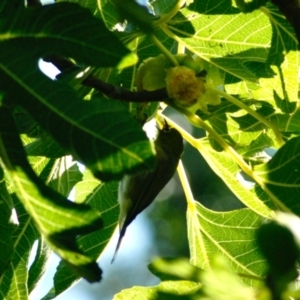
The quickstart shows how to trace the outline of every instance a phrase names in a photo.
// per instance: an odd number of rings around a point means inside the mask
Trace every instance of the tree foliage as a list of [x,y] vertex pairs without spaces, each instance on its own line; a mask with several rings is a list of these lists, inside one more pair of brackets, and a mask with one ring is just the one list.
[[[123,176],[156,169],[156,159],[152,142],[147,137],[141,125],[155,118],[160,125],[165,118],[169,125],[179,131],[186,142],[199,151],[208,164],[246,207],[228,212],[217,212],[208,209],[194,199],[183,164],[179,162],[178,171],[187,202],[187,220],[190,261],[179,258],[158,259],[149,265],[151,272],[161,279],[161,284],[153,287],[135,287],[120,292],[113,299],[300,299],[300,293],[296,281],[299,252],[300,140],[300,114],[298,101],[299,85],[299,5],[297,1],[229,0],[157,0],[145,7],[133,1],[111,0],[66,0],[43,6],[39,1],[2,0],[0,6],[0,156],[1,160],[0,177],[0,227],[1,237],[0,291],[1,299],[27,299],[43,275],[50,251],[54,251],[62,258],[53,279],[53,287],[42,299],[54,299],[82,277],[91,282],[100,281],[102,272],[96,261],[109,241],[117,225],[119,209],[117,199],[118,182]],[[206,131],[205,138],[196,138],[163,113],[170,109],[185,116],[187,122]],[[61,71],[52,81],[38,67],[39,60],[49,61]],[[29,255],[35,241],[38,245],[34,261],[28,268]],[[86,166],[83,174],[79,169],[77,161]],[[68,200],[71,190],[75,190],[74,201]],[[267,153],[270,148],[277,150],[272,157]]]

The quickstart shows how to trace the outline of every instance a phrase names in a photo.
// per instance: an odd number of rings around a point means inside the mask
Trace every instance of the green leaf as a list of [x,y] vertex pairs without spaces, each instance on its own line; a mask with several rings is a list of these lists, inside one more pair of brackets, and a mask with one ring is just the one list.
[[[271,45],[264,69],[271,67],[269,76],[261,75],[259,80],[259,84],[243,82],[233,83],[226,85],[227,92],[237,94],[247,94],[249,97],[270,102],[272,105],[276,104],[284,113],[291,113],[295,107],[295,102],[298,97],[298,78],[299,58],[298,43],[293,28],[282,14],[278,10],[275,6],[268,3],[266,7],[261,7],[260,10],[268,17],[272,27],[272,34]],[[273,98],[277,95],[281,100],[275,98],[275,103]],[[258,26],[256,30],[260,30]],[[274,91],[276,92],[274,97]]]
[[[0,14],[2,21],[0,28],[2,38],[0,38],[1,47],[6,49],[5,53],[1,51],[1,60],[4,65],[9,66],[18,63],[14,57],[10,57],[12,53],[21,52],[21,56],[18,59],[28,56],[27,50],[31,50],[30,54],[31,63],[48,54],[53,53],[67,57],[72,57],[81,63],[102,67],[110,67],[122,63],[122,58],[131,59],[131,63],[135,63],[136,59],[119,41],[112,32],[107,29],[102,21],[93,17],[91,13],[87,10],[74,3],[60,3],[32,8],[21,7],[16,11],[14,5],[9,1],[4,1],[0,8]],[[9,57],[11,58],[6,61],[3,59]]]
[[51,246],[64,260],[71,267],[81,276],[92,282],[101,280],[101,271],[93,259],[85,255],[81,252],[76,244],[76,240],[77,236],[86,234],[101,228],[102,222],[99,212],[84,204],[80,205],[67,200],[59,193],[46,186],[32,170],[26,158],[25,152],[18,134],[10,111],[4,107],[0,105],[0,118],[2,121],[0,124],[0,154],[15,188],[16,195],[22,203],[37,225],[40,231],[45,237]]
[[130,289],[126,289],[122,291],[114,296],[113,300],[137,299],[150,300],[161,299],[165,300],[169,299],[173,300],[174,299],[180,299],[184,300],[193,299],[189,296],[191,296],[198,292],[201,288],[201,284],[193,282],[187,281],[164,281],[157,286],[151,287],[134,287]]
[[41,156],[51,158],[59,158],[67,154],[65,152],[62,148],[62,147],[49,136],[45,136],[47,137],[41,137],[26,145],[25,149],[28,155],[31,156]]
[[43,126],[49,131],[60,145],[91,170],[97,178],[107,180],[120,179],[124,172],[130,173],[152,168],[155,162],[151,145],[140,125],[137,121],[133,119],[128,111],[126,106],[121,103],[103,98],[97,98],[92,101],[82,101],[73,99],[73,101],[68,103],[62,103],[61,99],[55,97],[52,101],[46,100],[45,106],[41,103],[37,103],[34,101],[28,101],[21,103],[39,122]]
[[211,265],[212,260],[215,255],[219,255],[225,258],[231,265],[232,271],[244,274],[249,279],[243,278],[247,283],[255,286],[258,283],[250,278],[260,278],[265,275],[265,263],[261,255],[257,250],[255,238],[256,231],[263,219],[249,209],[241,209],[228,212],[215,212],[206,208],[196,201],[193,206],[189,206],[187,214],[189,244],[191,256],[191,263],[203,269],[209,269]]
[[[274,142],[270,139],[263,139],[263,143],[259,143],[259,137],[267,136],[267,131],[264,125],[259,122],[256,118],[249,114],[237,117],[233,114],[229,112],[224,114],[221,109],[220,111],[216,111],[208,116],[207,115],[207,119],[214,130],[226,140],[228,144],[235,148],[238,153],[248,152],[249,148],[254,152],[261,152],[264,148],[273,146]],[[263,107],[256,110],[256,112],[263,116],[269,117],[275,111],[270,107]],[[220,149],[220,145],[215,142],[212,137],[210,139],[211,144],[214,149],[218,151]]]
[[18,217],[19,226],[12,236],[13,244],[14,242],[14,248],[8,269],[6,271],[0,279],[0,299],[5,299],[28,300],[28,289],[27,285],[28,275],[28,269],[27,269],[29,257],[30,252],[32,248],[34,242],[40,235],[31,217],[25,210],[23,206],[13,194],[13,199],[15,206],[16,213]]
[[[197,1],[180,11],[187,20],[183,20],[179,15],[168,23],[168,34],[183,45],[193,53],[214,65],[224,71],[241,79],[256,82],[258,78],[251,68],[247,68],[247,63],[252,62],[264,63],[268,56],[268,51],[271,35],[271,27],[268,18],[260,11],[255,11],[248,14],[244,14],[230,5],[227,0],[220,1]],[[187,22],[189,19],[196,33],[192,34],[176,27],[177,22]]]
[[283,132],[294,133],[300,132],[300,126],[299,122],[300,114],[300,110],[298,109],[296,109],[293,113],[287,114],[279,114],[273,115],[271,119],[272,123],[276,124],[276,125],[279,129],[279,130]]
[[67,2],[80,3],[81,6],[86,8],[90,10],[93,15],[94,16],[102,19],[108,29],[113,30],[115,27],[117,23],[121,22],[121,18],[119,14],[116,10],[116,7],[112,0],[99,1],[89,0],[84,1],[74,0],[57,0],[57,2]]
[[[94,178],[90,171],[85,170],[83,180],[75,185],[75,203],[86,203],[90,205],[101,212],[104,225],[102,229],[88,235],[78,238],[78,244],[81,249],[96,259],[100,256],[113,234],[118,223],[119,209],[119,205],[117,201],[118,186],[118,182],[102,183]],[[43,300],[53,299],[75,283],[80,278],[75,274],[61,262],[58,267],[54,277],[54,285],[50,290],[43,298]]]
[[278,209],[288,212],[291,211],[298,215],[300,214],[299,202],[300,190],[299,174],[300,170],[300,164],[299,160],[300,150],[300,137],[295,137],[290,140],[282,147],[278,150],[271,160],[264,164],[259,165],[255,167],[255,175],[260,179],[261,183],[267,187],[274,195],[273,200]]
[[260,195],[254,189],[250,181],[250,186],[246,184],[242,179],[241,171],[237,163],[224,152],[218,152],[214,150],[210,147],[209,143],[205,141],[206,142],[201,143],[201,147],[198,149],[211,168],[224,182],[230,189],[239,199],[243,203],[254,212],[266,218],[271,218],[273,215],[272,209],[276,208],[274,205],[263,192],[262,190]]
[[271,66],[274,75],[270,78],[261,78],[256,88],[250,87],[249,92],[253,89],[252,96],[256,99],[263,99],[273,105],[278,107],[283,113],[291,113],[295,110],[296,106],[296,102],[298,98],[298,71],[300,63],[298,51],[289,51],[282,59],[277,65]]
[[[45,267],[47,262],[49,247],[43,242],[38,249],[35,259],[28,272],[29,255],[32,249],[33,245],[37,238],[42,239],[35,225],[33,220],[24,208],[16,197],[15,194],[9,195],[6,189],[3,180],[0,185],[1,187],[0,192],[1,198],[6,201],[10,210],[9,215],[10,219],[8,224],[6,224],[5,232],[1,233],[1,239],[4,243],[8,239],[10,239],[12,243],[12,247],[9,252],[5,254],[5,249],[4,245],[1,246],[3,257],[6,261],[1,263],[1,266],[6,267],[5,262],[10,262],[9,266],[5,271],[0,281],[1,299],[5,294],[7,299],[27,299],[27,288],[28,290],[28,294],[32,291],[45,271]],[[40,157],[39,162],[34,159],[33,166],[36,172],[41,174],[45,171],[41,169],[44,164],[44,159]],[[2,207],[1,212],[4,214],[8,211]],[[7,221],[6,219],[1,217],[0,221]],[[12,221],[16,219],[14,222],[18,222],[18,226]]]
[[149,270],[163,281],[174,280],[186,280],[198,282],[201,281],[202,270],[195,266],[191,264],[187,258],[157,258],[148,266]]
[[202,273],[203,292],[209,299],[228,300],[253,300],[257,299],[256,292],[252,288],[247,286],[243,284],[237,274],[233,273],[230,269],[230,265],[220,256],[215,256],[212,261],[212,268]]
[[[56,141],[68,151],[72,151],[75,157],[82,161],[92,169],[97,176],[108,179],[119,179],[125,172],[130,173],[154,166],[154,159],[151,147],[146,136],[136,121],[132,120],[121,103],[102,99],[101,103],[80,101],[73,90],[65,84],[57,82],[53,82],[41,74],[37,67],[37,60],[51,51],[65,56],[71,56],[87,64],[93,64],[100,67],[115,66],[119,60],[129,52],[117,39],[113,34],[106,29],[100,20],[92,18],[91,14],[77,5],[69,3],[61,3],[33,9],[21,9],[15,17],[14,22],[14,27],[10,29],[8,37],[0,42],[5,49],[0,56],[0,72],[2,80],[0,86],[7,94],[6,100],[10,105],[19,98],[19,103],[31,113],[38,122],[53,135]],[[93,38],[86,38],[82,31],[74,31],[74,21],[77,28],[82,25],[81,29],[90,28],[94,34]],[[31,51],[19,47],[18,43],[24,42],[24,36],[33,36],[33,40],[28,40],[26,46],[30,47]],[[2,8],[2,13],[10,13],[11,6],[7,5]],[[51,20],[56,15],[55,22],[39,23],[38,20]],[[36,47],[35,42],[39,40],[40,36],[46,37]],[[70,16],[74,16],[74,20],[81,19],[84,25],[73,20]],[[3,26],[0,30],[6,33],[8,29]],[[14,51],[14,57],[5,56]],[[22,66],[18,62],[17,57],[23,61]],[[75,52],[73,42],[78,44]],[[63,16],[68,11],[68,19]],[[27,70],[32,70],[29,77]],[[58,48],[52,49],[53,45]],[[28,52],[32,55],[27,57]],[[35,24],[32,20],[37,20]],[[17,36],[13,35],[15,31]],[[119,123],[115,122],[117,118]]]
[[284,57],[289,51],[293,51],[298,50],[298,42],[293,28],[286,18],[282,14],[276,6],[268,2],[267,5],[260,9],[269,17],[272,27],[272,35],[271,46],[268,59],[268,63],[275,65],[280,65]]
[[162,16],[169,13],[175,6],[178,2],[177,0],[159,0],[161,1],[156,1],[151,3],[152,6],[155,12],[155,15],[159,15]]
[[45,239],[41,236],[38,241],[38,245],[33,263],[32,264],[29,269],[28,276],[28,280],[27,284],[28,288],[28,293],[30,294],[38,284],[47,269],[47,263],[51,252],[49,247],[45,241]]
[[112,1],[116,6],[116,8],[119,12],[121,16],[129,22],[133,22],[133,25],[138,25],[141,29],[147,33],[152,33],[154,30],[153,25],[153,21],[158,18],[156,18],[153,14],[151,14],[146,6],[140,4],[134,0],[128,0],[125,2],[122,0],[112,0]]

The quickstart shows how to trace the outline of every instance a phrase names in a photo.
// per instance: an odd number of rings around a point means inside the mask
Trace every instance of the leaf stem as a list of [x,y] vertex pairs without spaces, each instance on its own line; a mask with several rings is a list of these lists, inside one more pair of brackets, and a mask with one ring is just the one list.
[[180,160],[178,165],[177,170],[184,192],[187,202],[189,209],[194,212],[196,210],[195,201],[187,177],[182,161]]
[[178,66],[179,64],[175,58],[169,51],[168,49],[164,47],[164,46],[154,34],[149,34],[149,37],[152,42],[166,57],[174,66]]
[[284,141],[281,133],[276,126],[247,105],[241,101],[231,95],[230,95],[223,91],[215,88],[210,88],[213,92],[218,94],[237,106],[243,109],[249,113],[251,115],[269,128],[271,128],[275,134],[278,145],[280,146],[284,145]]

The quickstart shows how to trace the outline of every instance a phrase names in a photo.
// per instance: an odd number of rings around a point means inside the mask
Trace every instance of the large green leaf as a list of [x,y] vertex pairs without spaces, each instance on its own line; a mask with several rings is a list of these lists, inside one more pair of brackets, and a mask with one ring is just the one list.
[[[0,88],[7,93],[6,101],[10,104],[17,102],[26,109],[54,138],[63,148],[92,169],[97,176],[106,179],[120,178],[124,172],[131,173],[142,169],[154,167],[154,160],[152,149],[144,133],[137,122],[126,112],[126,108],[121,103],[104,99],[96,101],[82,101],[78,99],[74,90],[67,84],[63,82],[54,82],[45,77],[38,69],[37,60],[51,52],[66,56],[70,56],[81,62],[101,67],[115,66],[129,52],[112,33],[107,30],[101,20],[95,18],[86,10],[73,3],[61,3],[32,9],[20,8],[14,18],[14,26],[10,28],[6,26],[4,21],[0,30],[3,37],[0,41],[3,51],[0,56],[0,69],[1,79]],[[6,22],[12,20],[7,16],[13,13],[12,6],[2,4],[0,12]],[[84,33],[88,30],[89,34]]]
[[[164,30],[175,38],[179,42],[188,48],[191,52],[204,59],[210,62],[219,68],[243,80],[256,81],[257,77],[251,68],[247,67],[248,63],[253,62],[264,63],[268,56],[268,48],[270,47],[271,29],[270,23],[267,17],[261,12],[257,11],[247,14],[243,14],[239,10],[232,7],[230,2],[226,0],[220,1],[195,1],[189,6],[181,10],[182,15],[178,14],[174,19],[170,21]],[[185,26],[189,21],[193,27],[195,34],[190,33],[190,26]]]
[[[100,230],[78,239],[78,243],[81,249],[83,250],[91,256],[95,258],[99,257],[109,241],[118,223],[119,207],[117,200],[118,182],[102,183],[100,182],[93,177],[90,171],[86,170],[82,181],[75,186],[75,201],[78,203],[87,203],[98,210],[101,211],[104,224],[104,227]],[[63,292],[77,281],[80,278],[75,274],[61,262],[58,267],[54,277],[54,283],[52,288],[43,298],[44,300],[52,299]]]
[[[93,17],[89,11],[80,7],[79,5],[71,3],[61,3],[32,8],[26,8],[20,3],[17,10],[12,1],[2,1],[0,8],[0,14],[2,21],[0,27],[1,36],[0,41],[2,49],[7,49],[1,53],[1,61],[10,68],[20,60],[22,61],[26,55],[33,62],[49,53],[73,58],[81,63],[103,67],[109,67],[118,65],[124,57],[129,62],[134,63],[136,59],[119,41],[112,32],[107,29],[102,21]],[[14,52],[18,50],[18,46],[23,54],[16,59]],[[3,60],[6,56],[11,58],[7,61]]]
[[228,212],[215,212],[208,209],[197,202],[188,206],[187,216],[188,222],[188,233],[191,256],[191,263],[201,268],[209,269],[214,256],[219,255],[223,256],[230,264],[233,271],[237,273],[241,273],[249,277],[246,281],[252,285],[257,285],[257,283],[249,278],[254,277],[261,277],[265,275],[265,269],[266,265],[263,258],[258,249],[255,239],[256,231],[262,222],[262,218],[248,209],[241,209]]
[[27,211],[34,220],[40,232],[44,235],[48,242],[63,259],[69,265],[81,276],[85,277],[88,281],[99,281],[101,277],[101,271],[91,257],[87,256],[80,251],[76,243],[76,238],[80,235],[87,234],[101,228],[102,224],[100,213],[89,206],[85,204],[77,204],[65,199],[62,195],[46,186],[34,172],[28,162],[12,116],[9,110],[0,105],[0,117],[1,121],[0,126],[0,154],[10,178],[14,185],[15,191],[17,196],[24,206]]
[[62,146],[78,160],[91,169],[96,177],[107,180],[112,179],[119,179],[125,172],[135,172],[142,169],[153,167],[155,161],[150,143],[138,122],[132,118],[125,105],[119,102],[108,100],[104,98],[97,98],[92,101],[84,102],[79,100],[66,103],[62,103],[59,98],[55,98],[43,105],[29,100],[22,104],[52,135]]

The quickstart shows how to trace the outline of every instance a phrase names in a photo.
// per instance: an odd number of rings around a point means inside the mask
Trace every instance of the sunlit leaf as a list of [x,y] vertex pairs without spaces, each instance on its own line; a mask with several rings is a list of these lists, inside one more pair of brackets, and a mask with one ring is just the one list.
[[61,159],[60,158],[56,166],[56,171],[53,175],[50,182],[49,186],[60,193],[66,197],[68,197],[72,189],[75,185],[77,183],[81,181],[82,179],[82,174],[79,170],[79,168],[76,162],[72,161],[72,157],[65,157]]
[[[189,244],[191,255],[191,263],[201,268],[209,269],[214,256],[219,255],[225,258],[231,264],[232,271],[255,277],[261,277],[265,275],[265,262],[258,250],[255,238],[256,231],[262,222],[262,218],[248,209],[242,209],[229,212],[215,212],[207,209],[199,203],[195,202],[195,206],[189,206],[187,211]],[[248,283],[250,283],[257,286],[257,282],[248,279]]]
[[263,201],[262,202],[261,195],[257,195],[253,187],[253,182],[245,183],[241,174],[241,170],[236,162],[225,153],[223,151],[219,152],[214,150],[205,142],[201,148],[201,154],[205,159],[210,166],[213,171],[222,179],[231,190],[239,199],[242,202],[248,207],[256,213],[262,216],[267,218],[271,218],[273,214],[271,210],[275,207],[266,196]]
[[186,299],[184,300],[193,299],[189,297],[201,289],[201,284],[189,281],[163,281],[158,286],[150,287],[134,287],[130,289],[126,289],[119,293],[114,296],[113,300],[138,299],[148,300],[157,299]]
[[181,10],[186,19],[180,22],[191,22],[196,34],[191,34],[184,31],[183,26],[179,30],[176,23],[180,21],[180,16],[176,19],[170,21],[165,32],[171,35],[179,42],[188,48],[191,52],[208,61],[222,70],[242,79],[255,82],[258,78],[251,68],[247,68],[247,62],[258,62],[262,63],[266,61],[268,54],[267,50],[270,46],[271,28],[268,18],[261,12],[257,11],[247,14],[242,13],[237,9],[230,6],[227,0],[221,1],[206,1],[206,3],[196,1],[188,7]]
[[153,261],[148,267],[151,272],[162,280],[164,281],[171,280],[188,280],[197,282],[201,281],[202,270],[199,268],[191,264],[187,258],[158,258]]
[[203,290],[204,294],[208,296],[208,299],[231,300],[253,300],[257,299],[255,291],[252,288],[248,287],[242,283],[238,275],[230,270],[230,265],[221,257],[215,256],[212,261],[212,265],[210,270],[203,272],[201,277],[203,284]]

